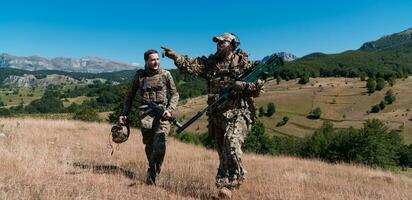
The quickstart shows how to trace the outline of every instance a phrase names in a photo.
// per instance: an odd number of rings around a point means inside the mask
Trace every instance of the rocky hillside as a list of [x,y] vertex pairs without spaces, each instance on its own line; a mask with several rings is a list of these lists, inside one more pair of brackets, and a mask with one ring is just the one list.
[[80,72],[97,73],[118,71],[125,70],[131,70],[136,69],[136,67],[128,64],[120,63],[96,57],[85,57],[78,59],[60,57],[49,59],[37,56],[21,57],[3,53],[4,54],[0,54],[0,68],[9,68],[22,69],[31,71],[40,70],[56,70],[72,72]]
[[81,84],[79,83],[88,84],[92,84],[94,80],[98,80],[102,82],[104,82],[107,80],[99,78],[95,79],[87,79],[77,80],[68,76],[61,75],[55,74],[47,75],[46,77],[42,78],[37,78],[36,76],[29,74],[25,74],[22,76],[16,76],[14,75],[10,76],[3,81],[2,85],[5,86],[13,88],[30,87],[46,87],[50,85],[56,85],[77,84]]
[[336,76],[343,77],[374,76],[382,76],[386,78],[393,76],[400,78],[412,74],[412,28],[407,30],[389,35],[373,41],[364,43],[358,50],[351,50],[336,54],[313,53],[291,62],[286,63],[283,67],[279,68],[278,74],[284,79],[291,79],[300,77],[306,74],[308,74],[313,77],[321,76],[326,77]]
[[402,46],[411,46],[412,44],[412,28],[411,28],[404,31],[386,36],[384,36],[381,38],[375,41],[369,42],[364,43],[361,47],[360,50],[371,51],[382,50],[384,49],[397,47]]

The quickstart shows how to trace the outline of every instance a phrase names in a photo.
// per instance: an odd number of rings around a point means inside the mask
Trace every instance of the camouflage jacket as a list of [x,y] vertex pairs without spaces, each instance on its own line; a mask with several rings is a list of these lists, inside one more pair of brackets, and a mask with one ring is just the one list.
[[132,81],[130,86],[128,92],[123,108],[123,115],[127,116],[130,112],[131,107],[133,100],[137,94],[140,101],[149,101],[154,102],[163,106],[170,112],[176,109],[179,97],[174,81],[169,71],[161,69],[154,71],[147,69],[142,69],[137,71],[135,76]]
[[[252,67],[252,63],[248,59],[248,55],[244,52],[238,49],[230,59],[220,61],[213,55],[194,58],[191,58],[187,56],[178,56],[175,62],[175,64],[179,70],[185,73],[201,77],[205,79],[207,83],[208,97],[208,105],[218,98],[220,92],[231,86],[239,75]],[[218,108],[222,111],[232,109],[248,109],[254,113],[255,109],[252,97],[257,97],[260,93],[263,86],[263,82],[258,82],[254,83],[249,83],[242,91],[236,92],[229,102],[225,104],[225,106]]]

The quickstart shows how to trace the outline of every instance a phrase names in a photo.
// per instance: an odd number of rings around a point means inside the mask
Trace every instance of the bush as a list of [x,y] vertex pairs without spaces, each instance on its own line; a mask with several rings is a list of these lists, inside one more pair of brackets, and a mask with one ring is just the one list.
[[202,144],[200,138],[194,134],[187,132],[183,132],[179,134],[176,134],[173,136],[183,142],[196,145],[200,145]]
[[63,102],[60,99],[50,96],[46,98],[44,98],[38,99],[31,102],[29,105],[25,107],[25,111],[29,113],[58,113],[64,110]]
[[307,118],[312,119],[320,119],[321,114],[321,110],[320,107],[318,107],[316,108],[310,112],[308,116],[307,117]]
[[386,107],[386,102],[382,100],[379,105],[381,111],[382,110]]
[[396,99],[396,97],[391,89],[387,91],[384,98],[387,104],[392,104]]
[[390,86],[391,87],[395,85],[396,81],[395,77],[393,76],[391,76],[387,81]]
[[281,81],[281,77],[279,75],[278,77],[277,75],[276,80],[277,85],[279,85]]
[[276,126],[280,127],[278,126],[283,126],[287,124],[289,120],[289,117],[288,116],[284,116],[282,119],[282,121],[278,123],[277,124]]
[[[123,110],[124,100],[127,94],[127,86],[125,85],[120,88],[117,92],[117,101],[115,102],[118,102],[114,107],[113,111],[110,115],[109,113],[109,117],[108,121],[112,123],[116,123],[118,121],[118,117],[123,114]],[[131,127],[141,127],[139,116],[139,105],[140,105],[136,97],[133,101],[129,116],[128,117],[128,121]]]
[[0,96],[0,107],[3,106],[5,106],[4,102],[2,100]]
[[370,93],[374,93],[376,89],[376,80],[372,78],[368,78],[367,84],[366,86],[369,94]]
[[360,79],[361,81],[365,81],[366,79],[366,73],[362,72],[364,73],[360,73]]
[[0,117],[10,117],[11,115],[11,113],[9,109],[4,108],[0,108]]
[[376,113],[380,112],[380,105],[378,104],[373,106],[372,105],[371,112],[372,113]]
[[412,144],[408,144],[410,145],[403,145],[400,150],[399,155],[399,165],[403,167],[407,167],[411,168],[412,166]]
[[[365,121],[363,128],[358,130],[353,128],[338,130],[333,129],[332,125],[324,124],[322,128],[317,130],[313,135],[305,139],[301,154],[304,157],[314,157],[333,162],[340,162],[357,163],[372,166],[386,168],[399,165],[400,161],[400,154],[402,145],[402,137],[398,132],[388,131],[388,128],[379,120],[374,119]],[[407,158],[403,157],[405,161],[406,164]]]
[[333,126],[331,122],[327,121],[325,121],[322,127],[314,132],[310,137],[306,138],[304,143],[303,146],[301,155],[305,157],[316,158],[323,158],[325,157],[327,152],[327,148],[330,142],[330,135],[332,134],[333,130]]
[[82,109],[78,109],[74,114],[73,119],[77,120],[86,121],[97,121],[97,122],[101,121],[96,110],[91,108],[80,108]]
[[301,76],[298,82],[299,84],[303,84],[303,85],[309,82],[309,76],[310,75],[306,74],[302,76]]
[[381,90],[385,87],[385,80],[382,78],[378,78],[376,82],[376,90],[380,91]]
[[261,154],[276,154],[275,147],[273,142],[267,134],[265,134],[265,128],[263,124],[259,121],[257,121],[253,126],[251,131],[247,136],[242,147],[245,151],[250,152]]
[[266,116],[271,117],[276,111],[276,109],[274,103],[268,103],[267,108]]

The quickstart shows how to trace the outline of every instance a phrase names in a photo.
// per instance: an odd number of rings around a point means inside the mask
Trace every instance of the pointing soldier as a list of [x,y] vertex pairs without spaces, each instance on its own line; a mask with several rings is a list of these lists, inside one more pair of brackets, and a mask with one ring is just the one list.
[[220,163],[217,171],[216,180],[216,186],[220,189],[227,189],[231,190],[239,187],[243,180],[246,172],[241,160],[242,152],[241,147],[247,134],[255,120],[255,108],[253,98],[258,96],[263,86],[263,81],[258,81],[253,83],[249,83],[240,81],[235,81],[235,78],[252,67],[252,63],[248,59],[248,54],[237,48],[240,44],[239,39],[233,34],[229,33],[225,33],[217,37],[213,37],[213,42],[217,43],[217,49],[216,53],[206,57],[205,56],[194,58],[177,54],[170,49],[164,48],[166,56],[174,60],[174,63],[181,72],[201,77],[207,81],[208,101],[209,105],[219,98],[219,94],[228,87],[232,87],[236,90],[232,93],[232,97],[227,103],[208,113],[208,131],[210,136],[214,137]]

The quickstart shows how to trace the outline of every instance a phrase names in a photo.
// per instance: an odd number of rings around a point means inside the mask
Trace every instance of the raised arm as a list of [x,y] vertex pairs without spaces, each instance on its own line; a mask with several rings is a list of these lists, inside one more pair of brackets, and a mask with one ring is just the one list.
[[164,55],[173,60],[174,60],[174,63],[179,70],[184,73],[201,77],[206,78],[205,75],[206,72],[205,69],[207,65],[208,58],[204,56],[202,57],[192,58],[188,57],[190,56],[180,55],[170,49],[162,47],[163,50],[164,48]]

